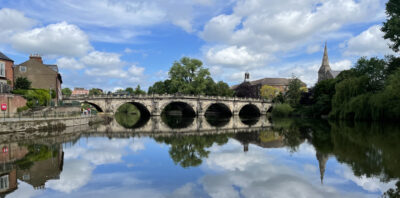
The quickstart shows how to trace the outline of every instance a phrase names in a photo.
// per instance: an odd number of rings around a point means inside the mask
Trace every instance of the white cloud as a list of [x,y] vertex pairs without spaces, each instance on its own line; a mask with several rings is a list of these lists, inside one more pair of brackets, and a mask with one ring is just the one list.
[[17,32],[20,32],[32,27],[36,22],[33,20],[29,18],[25,17],[23,13],[16,10],[7,8],[2,8],[4,9],[0,9],[0,34],[1,38],[3,38],[1,42],[7,42],[7,39],[3,39],[9,37],[13,34]]
[[206,53],[206,59],[210,64],[215,65],[220,65],[246,69],[261,66],[266,59],[268,59],[268,54],[258,54],[253,52],[246,47],[231,46],[224,48],[220,49],[212,48]]
[[36,28],[29,31],[18,33],[11,37],[11,41],[13,48],[26,53],[39,53],[43,55],[73,56],[82,56],[86,54],[92,47],[89,42],[87,35],[75,25],[69,24],[66,22],[60,22],[62,23],[52,24],[42,28]]
[[94,168],[94,167],[84,160],[67,160],[69,161],[65,161],[64,168],[60,175],[60,179],[58,180],[51,180],[46,183],[46,186],[54,190],[56,190],[67,193],[73,192],[72,191],[80,188],[88,183],[91,177],[92,172]]
[[120,58],[121,55],[116,53],[112,53],[96,51],[92,51],[94,52],[91,52],[87,55],[81,58],[81,61],[85,64],[92,67],[101,68],[109,68],[107,69],[119,67],[123,65],[124,64],[122,60]]
[[82,63],[78,62],[75,58],[62,57],[62,58],[57,59],[56,63],[60,68],[65,69],[81,69],[85,67]]
[[134,75],[135,76],[142,76],[145,69],[146,68],[135,66],[137,65],[132,65],[128,70],[130,74]]
[[314,54],[312,53],[319,52],[321,50],[321,46],[318,44],[314,45],[311,45],[307,46],[306,52],[309,54]]
[[[310,43],[320,42],[328,38],[328,35],[341,34],[340,29],[346,25],[363,22],[375,22],[384,19],[384,2],[369,0],[364,1],[348,0],[329,0],[325,1],[315,0],[306,0],[302,1],[292,0],[283,1],[277,0],[239,0],[234,7],[231,15],[222,14],[214,17],[207,22],[203,30],[200,34],[202,38],[209,42],[216,43],[203,53],[205,58],[211,66],[219,64],[223,66],[245,69],[249,67],[260,67],[270,64],[271,60],[276,60],[276,57],[281,57],[287,53],[309,46],[307,50],[310,54],[319,50],[317,46],[310,46]],[[224,49],[215,50],[219,46],[229,46]]]
[[381,55],[392,54],[393,53],[388,46],[389,42],[383,38],[384,34],[381,30],[381,25],[375,25],[373,26],[356,36],[350,39],[347,43],[347,48],[345,52],[345,55],[370,56],[377,56]]

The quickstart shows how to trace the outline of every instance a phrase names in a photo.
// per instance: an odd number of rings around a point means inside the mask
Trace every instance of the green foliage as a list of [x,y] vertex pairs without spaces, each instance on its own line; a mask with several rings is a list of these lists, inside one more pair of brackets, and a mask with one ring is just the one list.
[[277,117],[285,117],[289,116],[293,113],[294,109],[288,104],[284,103],[282,104],[277,104],[273,106],[272,112],[272,116]]
[[302,86],[301,81],[297,78],[295,77],[289,81],[288,89],[285,96],[286,97],[286,101],[293,107],[297,107],[299,104],[301,97],[302,92],[301,88]]
[[29,152],[28,153],[25,157],[17,161],[16,163],[19,168],[23,170],[29,169],[35,162],[40,161],[41,161],[52,158],[52,157],[57,158],[58,154],[58,149],[54,150],[52,150],[49,146],[41,145],[31,145],[27,146]]
[[125,93],[126,92],[131,95],[135,94],[134,93],[134,89],[131,87],[129,87],[125,89]]
[[14,88],[17,89],[22,89],[26,90],[31,88],[31,82],[25,77],[19,77],[16,79],[15,86]]
[[62,95],[69,96],[73,93],[72,92],[70,88],[63,88],[62,91]]
[[27,110],[30,108],[28,106],[25,106],[17,108],[17,112],[19,113]]
[[217,83],[211,78],[210,73],[207,68],[203,68],[202,63],[200,60],[184,57],[178,62],[174,62],[173,66],[170,68],[169,75],[169,79],[163,81],[159,81],[150,86],[148,90],[148,94],[173,94],[178,93],[185,94],[221,96],[233,96],[233,92],[226,83],[221,81]]
[[[329,117],[336,119],[359,120],[395,120],[400,118],[400,70],[394,64],[399,62],[396,57],[386,57],[386,60],[374,58],[369,59],[360,58],[355,67],[342,75],[336,85],[335,93],[332,100],[332,110]],[[398,69],[394,71],[394,73],[392,69]]]
[[89,90],[89,95],[99,95],[103,94],[103,91],[101,89],[95,88],[93,88]]
[[126,128],[132,128],[139,120],[141,116],[140,112],[135,105],[128,103],[121,105],[117,110],[115,117],[116,121],[122,126]]
[[154,139],[158,142],[161,142],[172,145],[169,150],[169,153],[172,159],[175,163],[180,165],[184,168],[195,166],[199,166],[202,162],[202,158],[207,158],[210,152],[205,148],[209,148],[215,143],[219,144],[217,145],[222,145],[228,142],[228,134],[219,134],[217,135],[204,135],[200,136],[196,135],[173,136],[167,137],[158,137]]
[[265,99],[272,100],[279,94],[279,90],[277,88],[267,85],[265,85],[261,87],[260,91],[260,95]]
[[41,89],[34,89],[28,90],[16,89],[18,90],[14,90],[13,93],[16,94],[22,95],[26,100],[27,98],[27,103],[26,105],[30,108],[37,106],[45,106],[49,103],[51,99],[50,95],[49,90]]
[[385,32],[384,38],[386,39],[390,39],[391,42],[392,40],[392,44],[389,46],[396,52],[400,51],[399,50],[400,44],[400,2],[397,0],[389,0],[386,5],[386,13],[388,17],[388,20],[383,24],[382,31]]
[[134,91],[134,94],[137,95],[144,95],[147,93],[145,91],[141,90],[140,85],[137,85],[137,86]]

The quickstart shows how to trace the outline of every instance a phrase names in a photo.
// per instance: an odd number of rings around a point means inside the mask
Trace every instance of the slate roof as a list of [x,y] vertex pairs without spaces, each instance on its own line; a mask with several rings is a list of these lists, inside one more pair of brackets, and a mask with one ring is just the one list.
[[331,73],[334,79],[335,78],[341,73],[341,71],[337,71],[331,70]]
[[14,62],[14,61],[5,55],[1,52],[0,53],[0,59]]
[[[256,85],[261,84],[263,87],[263,85],[278,86],[288,86],[291,79],[283,78],[264,78],[262,79],[251,81],[250,82],[251,85]],[[231,89],[235,89],[240,85],[235,85],[231,87]],[[302,85],[306,86],[306,84],[302,82],[301,81]]]
[[60,72],[58,70],[58,66],[57,65],[43,64],[46,66],[57,72]]

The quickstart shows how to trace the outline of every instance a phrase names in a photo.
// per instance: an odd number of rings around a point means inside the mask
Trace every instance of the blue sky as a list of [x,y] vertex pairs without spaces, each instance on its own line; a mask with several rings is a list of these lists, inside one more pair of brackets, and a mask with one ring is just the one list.
[[328,41],[328,50],[332,70],[349,69],[360,56],[381,56],[394,53],[388,48],[388,42],[384,40],[380,28],[385,18],[385,0],[216,0],[87,0],[83,1],[69,0],[60,1],[54,0],[0,0],[0,39],[0,50],[18,64],[26,60],[31,53],[38,53],[43,56],[45,63],[57,63],[64,79],[63,87],[102,88],[106,90],[114,90],[118,88],[134,87],[139,84],[146,89],[156,81],[163,80],[168,77],[167,73],[174,61],[186,56],[200,59],[209,70],[215,80],[224,80],[231,85],[239,83],[243,80],[244,72],[249,70],[251,79],[270,77],[291,77],[293,73],[310,86],[316,82],[318,69],[321,63],[324,42]]

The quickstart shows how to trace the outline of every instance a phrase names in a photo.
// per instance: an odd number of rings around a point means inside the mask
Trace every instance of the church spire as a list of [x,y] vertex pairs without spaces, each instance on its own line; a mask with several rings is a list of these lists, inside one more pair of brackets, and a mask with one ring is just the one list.
[[331,72],[331,68],[330,68],[328,55],[327,46],[327,42],[325,42],[325,45],[323,58],[321,66],[318,72],[318,82],[320,82],[320,81],[333,78],[333,76]]
[[319,165],[320,172],[320,176],[321,184],[323,184],[324,175],[325,171],[326,164],[329,158],[330,157],[326,154],[324,154],[320,152],[317,149],[316,155]]
[[322,66],[329,67],[328,50],[327,52],[327,42],[325,42],[324,55],[323,54]]

